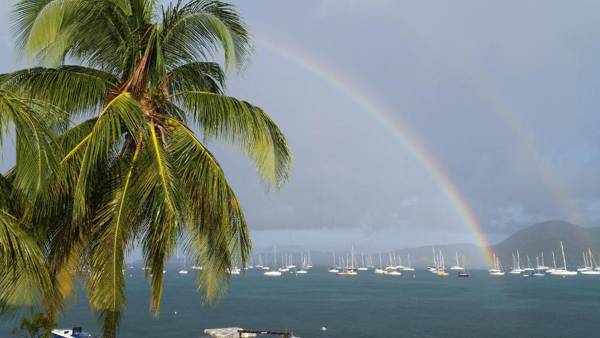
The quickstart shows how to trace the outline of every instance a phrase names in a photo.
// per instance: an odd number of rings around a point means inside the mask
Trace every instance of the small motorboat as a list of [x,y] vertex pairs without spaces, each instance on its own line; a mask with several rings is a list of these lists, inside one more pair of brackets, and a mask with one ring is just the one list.
[[89,333],[83,332],[81,327],[75,327],[71,329],[53,329],[51,332],[52,335],[51,338],[98,338],[98,336],[93,335]]

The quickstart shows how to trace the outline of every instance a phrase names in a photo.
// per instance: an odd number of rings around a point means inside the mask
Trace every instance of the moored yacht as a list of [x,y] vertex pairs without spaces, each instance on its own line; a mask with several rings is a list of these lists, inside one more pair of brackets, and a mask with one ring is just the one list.
[[494,267],[488,270],[490,275],[493,276],[503,276],[506,274],[505,273],[502,269],[502,265],[501,265],[499,257],[498,258],[495,254],[493,255],[494,261]]
[[332,253],[333,259],[333,264],[328,270],[328,272],[333,273],[339,273],[340,271],[341,270],[337,267],[336,262],[335,252]]
[[560,243],[562,256],[563,260],[563,268],[559,269],[555,269],[555,270],[551,272],[551,275],[560,276],[574,276],[578,274],[578,272],[576,271],[571,271],[567,270],[566,259],[564,251],[564,247],[562,241]]
[[600,275],[600,271],[598,269],[595,265],[594,256],[592,255],[591,248],[588,248],[588,255],[589,255],[586,260],[586,254],[584,251],[584,262],[587,261],[587,264],[584,263],[588,269],[580,272],[583,275]]
[[268,267],[263,267],[263,270],[266,271],[262,274],[265,276],[272,277],[278,277],[282,275],[282,272],[274,268],[277,266],[277,262],[276,247],[274,247],[273,258],[273,264],[274,270],[270,270],[270,268]]
[[458,272],[458,277],[463,278],[470,277],[470,273],[466,270],[466,266],[465,257],[463,254],[462,259],[462,266],[460,266],[464,269]]
[[416,269],[412,268],[411,263],[410,254],[407,254],[407,266],[402,269],[405,271],[416,271],[414,270]]
[[456,271],[460,271],[464,270],[464,267],[461,266],[459,261],[458,252],[455,252],[456,265],[455,265],[451,267],[450,266],[450,270]]
[[520,263],[520,258],[519,251],[517,248],[516,253],[517,253],[516,258],[513,252],[512,256],[513,260],[513,267],[509,272],[509,273],[514,275],[523,273],[525,271],[521,268]]
[[178,272],[178,274],[184,275],[187,275],[188,273],[186,261],[186,256],[184,253],[183,258],[183,265],[182,270],[181,268]]

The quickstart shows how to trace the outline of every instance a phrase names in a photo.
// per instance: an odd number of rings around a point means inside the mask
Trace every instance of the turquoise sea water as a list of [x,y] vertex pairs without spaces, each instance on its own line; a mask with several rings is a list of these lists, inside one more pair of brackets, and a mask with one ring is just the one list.
[[[291,329],[300,337],[560,337],[588,337],[599,336],[598,321],[600,317],[600,278],[596,276],[526,278],[517,276],[491,277],[485,272],[473,272],[471,277],[463,279],[452,275],[443,279],[424,271],[405,273],[401,277],[374,275],[370,270],[355,277],[339,277],[322,270],[312,269],[308,275],[285,275],[279,278],[269,278],[256,271],[233,277],[229,290],[216,306],[201,305],[199,294],[195,286],[195,274],[179,275],[174,271],[168,271],[165,276],[165,290],[160,318],[155,319],[148,312],[149,288],[141,270],[128,270],[128,308],[123,317],[120,337],[201,337],[203,329],[235,326],[260,329]],[[97,322],[87,307],[85,297],[82,293],[71,306],[62,321],[63,327],[82,326],[89,331],[97,330]],[[10,330],[16,323],[5,320],[0,325],[0,337],[10,337]],[[324,325],[328,331],[320,330]]]

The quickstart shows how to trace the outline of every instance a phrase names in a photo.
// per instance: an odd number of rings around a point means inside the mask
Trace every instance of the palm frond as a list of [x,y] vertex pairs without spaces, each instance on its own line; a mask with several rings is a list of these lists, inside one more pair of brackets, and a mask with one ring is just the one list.
[[71,65],[54,68],[47,68],[39,67],[22,70],[7,74],[0,75],[0,87],[16,92],[25,97],[42,101],[57,107],[72,114],[85,113],[92,114],[98,110],[107,98],[111,89],[117,86],[118,79],[111,74],[103,71],[85,67]]
[[225,75],[219,64],[210,62],[195,62],[182,65],[171,70],[164,81],[168,81],[169,92],[174,93],[186,91],[199,91],[223,94]]
[[44,257],[38,244],[24,231],[22,226],[17,219],[3,208],[0,209],[0,304],[7,304],[16,305],[31,304],[37,302],[41,297],[42,291],[50,289],[50,281],[48,271],[45,264]]
[[286,138],[277,126],[263,110],[248,103],[231,97],[206,92],[188,91],[174,94],[171,97],[177,102],[181,102],[185,108],[189,111],[198,123],[204,137],[221,139],[241,146],[255,162],[258,172],[264,180],[277,188],[287,180],[291,165],[291,155]]
[[[47,124],[48,120],[43,119],[45,113],[40,113],[38,105],[27,105],[23,100],[19,99],[7,91],[0,90],[0,131],[7,129],[6,122],[10,120],[15,126],[16,136],[16,163],[13,187],[21,191],[32,201],[43,188],[47,175],[55,171],[58,163],[57,154],[58,148],[55,142],[51,126]],[[0,132],[0,139],[3,133]]]
[[137,135],[144,131],[144,120],[143,113],[137,102],[133,99],[129,93],[126,92],[119,95],[109,102],[100,114],[88,139],[79,147],[85,151],[81,162],[81,167],[77,183],[74,194],[74,217],[77,219],[85,214],[86,206],[86,200],[89,189],[90,179],[95,169],[106,160],[107,160],[117,141],[121,140],[126,132],[130,135]]
[[116,329],[120,315],[126,304],[125,295],[124,261],[127,246],[133,238],[141,222],[143,196],[135,194],[136,190],[132,185],[138,159],[143,145],[139,141],[135,146],[134,154],[129,160],[129,164],[122,169],[118,168],[118,174],[110,189],[108,189],[107,200],[99,211],[93,225],[97,236],[91,249],[91,271],[88,276],[89,301],[93,309],[101,311],[101,315],[104,319],[104,337],[116,337]]
[[252,49],[248,33],[239,16],[232,6],[221,1],[209,0],[193,0],[184,5],[180,2],[164,10],[162,19],[163,33],[162,43],[167,63],[174,65],[193,62],[207,58],[212,55],[218,50],[223,49],[226,69],[243,63],[245,59]]
[[232,268],[235,263],[245,264],[251,248],[248,231],[244,216],[236,197],[228,183],[224,174],[216,159],[194,135],[192,131],[175,119],[170,119],[169,145],[168,150],[176,164],[178,176],[186,185],[181,187],[185,195],[186,230],[189,235],[188,242],[188,253],[195,256],[197,260],[205,269],[199,277],[200,286],[206,299],[212,301],[227,284],[228,275],[227,270]]

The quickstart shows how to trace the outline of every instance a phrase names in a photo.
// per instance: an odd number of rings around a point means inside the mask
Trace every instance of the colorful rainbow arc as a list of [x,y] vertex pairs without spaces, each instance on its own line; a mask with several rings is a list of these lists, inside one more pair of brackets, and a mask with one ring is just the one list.
[[458,189],[432,155],[398,117],[393,114],[385,107],[370,97],[342,75],[336,73],[326,66],[318,62],[308,55],[288,46],[284,46],[280,43],[276,43],[262,36],[255,39],[258,43],[286,59],[300,66],[334,87],[360,106],[364,110],[376,118],[383,126],[391,128],[393,132],[399,136],[402,142],[421,163],[446,196],[462,221],[470,230],[480,248],[484,259],[489,266],[494,266],[493,258],[490,247],[480,223],[472,211],[467,202]]

